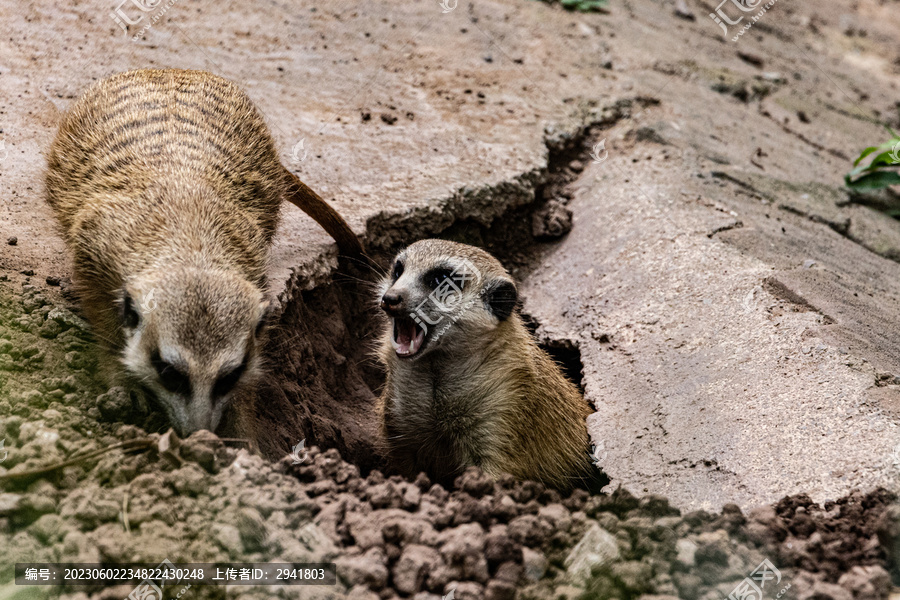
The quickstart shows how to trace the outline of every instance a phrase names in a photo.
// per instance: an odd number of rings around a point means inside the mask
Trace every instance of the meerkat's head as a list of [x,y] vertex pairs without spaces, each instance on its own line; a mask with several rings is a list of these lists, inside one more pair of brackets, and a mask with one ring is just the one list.
[[260,368],[259,346],[268,305],[261,290],[241,276],[228,271],[176,267],[151,275],[141,276],[125,283],[118,306],[125,342],[122,359],[129,376],[153,395],[166,412],[175,430],[183,436],[201,429],[215,430],[232,398],[244,386],[251,385]]
[[484,334],[495,329],[512,315],[517,299],[517,289],[510,275],[494,257],[479,248],[442,240],[422,240],[401,251],[390,267],[390,273],[381,286],[380,305],[390,319],[390,343],[397,357],[402,360],[415,360],[438,348],[451,348],[475,338],[482,339]]

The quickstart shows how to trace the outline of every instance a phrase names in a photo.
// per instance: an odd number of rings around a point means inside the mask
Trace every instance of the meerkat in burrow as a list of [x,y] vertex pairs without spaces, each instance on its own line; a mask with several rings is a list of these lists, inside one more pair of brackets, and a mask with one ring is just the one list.
[[234,396],[249,393],[260,368],[260,342],[268,305],[266,266],[282,200],[288,199],[309,214],[333,236],[344,253],[361,253],[359,241],[342,218],[280,163],[270,131],[249,97],[232,82],[202,71],[144,69],[119,74],[95,83],[66,114],[49,153],[46,192],[74,261],[74,276],[84,312],[111,358],[108,373],[113,381],[157,400],[180,435],[200,429],[215,430]]
[[516,311],[517,289],[510,275],[494,257],[481,249],[449,241],[423,240],[410,246],[397,256],[381,289],[380,306],[391,319],[378,355],[387,368],[386,384],[377,406],[387,456],[392,464],[411,477],[422,470],[441,482],[449,480],[469,466],[477,465],[494,478],[506,472],[520,479],[534,479],[564,489],[593,477],[586,420],[593,411],[576,386],[563,375],[557,364],[537,345]]

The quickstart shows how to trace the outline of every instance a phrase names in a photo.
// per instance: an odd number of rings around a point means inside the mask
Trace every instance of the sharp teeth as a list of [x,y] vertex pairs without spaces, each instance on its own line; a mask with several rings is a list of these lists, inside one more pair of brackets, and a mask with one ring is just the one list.
[[424,331],[410,319],[405,321],[398,319],[393,320],[394,329],[391,339],[392,345],[397,355],[406,357],[414,355],[423,347],[425,339]]

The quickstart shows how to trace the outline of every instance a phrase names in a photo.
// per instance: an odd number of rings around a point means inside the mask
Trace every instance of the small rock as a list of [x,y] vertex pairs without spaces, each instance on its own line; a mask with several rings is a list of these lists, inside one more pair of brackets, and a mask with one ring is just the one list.
[[420,491],[424,493],[429,490],[432,484],[428,476],[423,472],[418,475],[414,481],[414,485],[416,485]]
[[47,315],[47,319],[57,321],[64,329],[75,328],[85,330],[88,328],[87,323],[82,319],[70,311],[62,308],[52,308]]
[[518,506],[512,498],[508,494],[504,494],[500,497],[495,496],[491,508],[491,515],[503,522],[507,522],[518,516]]
[[483,586],[477,583],[467,581],[454,584],[452,583],[448,585],[447,592],[449,592],[449,588],[454,588],[454,600],[484,600],[485,596]]
[[212,525],[212,537],[223,549],[227,551],[233,556],[240,556],[243,552],[243,547],[241,541],[241,536],[239,530],[233,525],[218,523]]
[[22,495],[11,493],[2,493],[0,496],[0,516],[9,516],[18,511],[22,503]]
[[38,330],[39,335],[47,339],[55,339],[63,330],[62,326],[57,322],[53,320],[47,320]]
[[12,236],[7,239],[7,244],[11,246],[13,246],[17,245],[18,240],[16,236]]
[[579,541],[566,558],[564,562],[568,573],[576,580],[585,581],[590,577],[592,568],[609,564],[619,557],[619,549],[615,536],[602,528],[597,523],[593,523]]
[[834,584],[825,582],[813,575],[807,572],[801,572],[792,582],[791,591],[798,600],[854,600],[852,594],[841,586]]
[[508,526],[508,532],[510,537],[517,542],[521,544],[533,547],[541,547],[552,531],[547,523],[540,520],[534,515],[523,515],[512,520]]
[[854,566],[851,570],[840,577],[838,585],[852,593],[854,600],[878,600],[887,597],[892,587],[890,574],[882,567],[877,565],[871,566]]
[[397,487],[393,482],[388,481],[384,483],[370,487],[368,491],[369,501],[374,508],[399,508],[401,501],[401,497],[400,492]]
[[55,287],[60,285],[60,278],[56,276],[48,276],[44,279],[48,285],[53,286]]
[[732,503],[723,505],[721,515],[717,521],[717,526],[725,529],[735,535],[746,522],[746,519],[742,513],[740,507]]
[[554,503],[540,508],[538,512],[538,516],[548,521],[555,531],[567,531],[571,525],[572,521],[569,511],[561,504]]
[[759,76],[760,79],[774,83],[787,83],[787,81],[782,74],[776,71],[767,71]]
[[[376,593],[368,589],[363,585],[358,585],[351,588],[347,597],[356,600],[380,600],[380,596]],[[427,594],[420,599],[419,595],[415,596],[414,600],[439,600],[439,596]]]
[[514,600],[516,596],[516,586],[508,582],[495,579],[490,581],[489,581],[485,589],[484,600]]
[[51,545],[62,540],[66,533],[71,530],[72,526],[66,523],[66,521],[56,514],[44,514],[28,527],[29,532],[44,544]]
[[675,5],[674,14],[680,18],[687,20],[693,21],[695,20],[695,16],[692,10],[690,9],[685,0],[676,0]]
[[495,579],[506,581],[513,584],[517,584],[522,578],[525,572],[524,566],[513,562],[505,562],[498,567],[494,576]]
[[667,498],[654,494],[650,494],[640,499],[639,507],[648,514],[653,517],[659,517],[674,516],[679,514],[678,510],[671,507]]
[[401,507],[405,510],[414,511],[420,506],[422,491],[415,485],[406,484],[403,490],[403,493],[401,501]]
[[552,599],[557,600],[576,600],[584,596],[584,590],[581,588],[576,586],[564,584],[556,587],[553,591]]
[[387,558],[381,547],[370,548],[365,554],[358,556],[340,557],[336,561],[339,576],[351,586],[359,584],[368,586],[371,590],[379,590],[387,586],[388,578]]
[[494,483],[492,479],[486,475],[478,467],[468,467],[465,472],[456,479],[455,486],[475,498],[480,498],[485,495],[493,493],[494,489]]
[[684,568],[692,568],[696,564],[695,555],[698,547],[696,543],[683,537],[676,542],[676,546],[677,554],[676,559]]
[[651,582],[653,573],[652,568],[649,564],[638,561],[627,561],[613,564],[610,569],[615,578],[619,580],[620,584],[630,591],[636,594],[649,592],[651,588]]
[[532,233],[535,238],[542,240],[558,239],[571,231],[573,214],[571,210],[557,200],[550,200],[543,207],[535,211],[532,216]]
[[173,485],[179,493],[192,496],[196,496],[206,491],[209,486],[206,473],[195,463],[185,463],[181,468],[172,473]]
[[724,566],[728,566],[728,534],[724,530],[720,529],[713,532],[707,532],[703,533],[698,536],[698,547],[695,553],[695,558],[698,563],[710,563],[714,565]]
[[529,580],[533,582],[537,582],[543,577],[547,570],[549,564],[547,558],[539,551],[526,547],[522,547],[522,558],[524,570],[524,576]]
[[475,561],[481,556],[485,543],[485,535],[480,525],[473,523],[469,523],[441,532],[438,541],[441,553],[448,563],[460,564],[468,560]]
[[402,553],[393,568],[393,580],[395,588],[402,593],[408,595],[418,593],[422,588],[425,580],[429,573],[442,563],[440,556],[436,550],[427,546],[412,544],[403,549]]
[[92,363],[83,352],[72,351],[65,353],[64,359],[67,366],[73,369],[87,369],[91,367]]
[[522,547],[508,536],[506,526],[502,525],[494,525],[485,538],[485,557],[491,565],[495,565],[510,561],[513,562],[521,562],[522,558]]
[[223,442],[214,434],[205,430],[201,430],[192,434],[187,439],[183,440],[180,449],[180,454],[181,458],[197,463],[206,470],[211,473],[215,473],[219,470],[221,461],[219,454],[225,450]]
[[105,420],[117,422],[126,421],[132,410],[132,402],[129,394],[124,388],[116,386],[110,389],[105,393],[97,397],[96,403],[101,415]]
[[249,507],[243,507],[239,512],[235,524],[239,532],[244,548],[250,552],[256,552],[264,550],[267,542],[268,534],[266,523],[256,509]]
[[739,51],[738,50],[737,54],[740,59],[748,63],[761,68],[764,64],[763,58],[758,55],[747,52]]

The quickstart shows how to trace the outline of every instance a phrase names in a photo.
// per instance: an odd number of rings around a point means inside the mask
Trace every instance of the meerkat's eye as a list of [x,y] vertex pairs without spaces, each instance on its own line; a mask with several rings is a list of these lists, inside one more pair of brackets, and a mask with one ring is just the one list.
[[160,382],[163,387],[170,392],[186,396],[190,394],[190,380],[189,376],[181,372],[178,368],[162,359],[157,351],[151,357],[151,362],[157,373]]
[[120,314],[123,326],[129,329],[133,329],[137,327],[140,321],[140,317],[134,306],[131,296],[126,292],[125,292],[122,299],[121,310],[121,314]]
[[452,274],[451,270],[443,268],[440,268],[429,271],[425,276],[425,283],[434,289],[443,284]]
[[226,373],[220,376],[216,382],[213,389],[213,398],[220,398],[230,393],[237,384],[246,369],[246,358],[243,363],[229,372]]
[[394,266],[392,273],[392,277],[395,281],[402,275],[404,271],[404,267],[403,263],[399,260],[397,260]]

